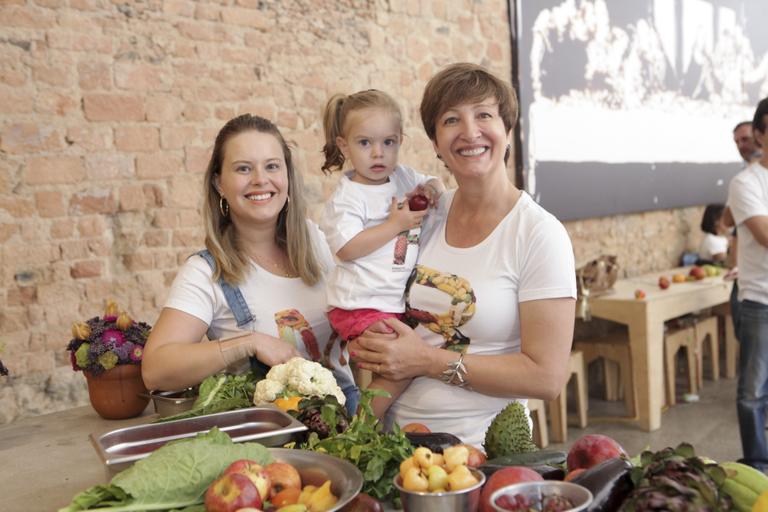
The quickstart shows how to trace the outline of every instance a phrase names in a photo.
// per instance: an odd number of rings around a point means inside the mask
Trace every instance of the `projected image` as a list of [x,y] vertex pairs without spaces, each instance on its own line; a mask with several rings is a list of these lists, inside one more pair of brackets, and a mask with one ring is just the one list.
[[545,207],[563,219],[567,219],[725,201],[728,181],[742,166],[733,142],[731,132],[737,122],[750,119],[757,101],[768,94],[768,38],[762,37],[768,17],[761,0],[635,0],[631,2],[607,2],[603,0],[558,0],[530,2],[518,1],[515,7],[521,110],[522,161],[526,189]]

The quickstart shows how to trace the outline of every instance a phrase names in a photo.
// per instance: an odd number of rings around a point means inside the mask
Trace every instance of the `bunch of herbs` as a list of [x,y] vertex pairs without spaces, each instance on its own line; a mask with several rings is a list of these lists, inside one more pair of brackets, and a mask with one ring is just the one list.
[[[413,446],[398,426],[394,423],[391,432],[383,432],[383,426],[373,412],[371,402],[374,396],[387,396],[386,392],[378,390],[362,390],[360,405],[357,413],[351,420],[347,429],[342,433],[322,439],[314,432],[310,434],[306,443],[300,448],[316,451],[321,451],[348,461],[355,465],[362,472],[364,481],[362,491],[380,500],[392,502],[396,507],[400,508],[400,498],[393,481],[399,470],[400,463],[413,453]],[[331,424],[335,419],[331,410],[324,410],[323,418]]]

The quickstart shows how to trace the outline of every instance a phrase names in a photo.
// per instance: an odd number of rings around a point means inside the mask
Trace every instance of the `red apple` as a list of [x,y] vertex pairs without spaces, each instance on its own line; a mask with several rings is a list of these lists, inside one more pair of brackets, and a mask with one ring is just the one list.
[[271,485],[269,477],[262,466],[257,461],[246,459],[241,459],[232,463],[223,471],[222,475],[235,474],[241,474],[249,478],[256,487],[263,501],[268,500]]
[[264,467],[264,471],[269,478],[270,486],[269,496],[272,497],[286,489],[294,488],[300,491],[302,486],[301,476],[294,466],[284,462],[274,462]]
[[230,473],[222,476],[213,482],[206,491],[204,500],[205,506],[207,512],[232,512],[249,507],[259,509],[262,507],[262,498],[256,486],[249,478],[242,474],[238,473]]
[[701,280],[707,277],[706,272],[703,268],[698,266],[695,266],[690,269],[689,275],[697,280]]
[[670,282],[668,278],[664,276],[663,276],[659,278],[658,284],[661,289],[666,289],[670,286]]
[[587,434],[576,440],[571,447],[568,453],[567,460],[568,473],[579,468],[589,469],[603,461],[627,454],[622,446],[613,439],[607,436],[598,434]]
[[637,289],[634,294],[636,299],[641,299],[645,298],[646,295],[644,291],[640,289]]
[[417,194],[410,197],[409,202],[409,209],[412,211],[419,211],[427,209],[429,205],[429,200],[425,195],[421,194]]
[[405,432],[418,433],[431,433],[430,429],[425,425],[421,423],[409,423],[402,427],[401,431]]
[[490,502],[490,498],[495,491],[501,488],[515,483],[524,482],[539,481],[544,480],[542,476],[531,468],[523,466],[510,466],[499,470],[493,473],[488,479],[482,488],[478,512],[494,512],[494,509]]
[[486,454],[477,448],[471,445],[465,445],[469,451],[469,455],[468,459],[467,466],[471,467],[476,468],[485,463],[487,459]]

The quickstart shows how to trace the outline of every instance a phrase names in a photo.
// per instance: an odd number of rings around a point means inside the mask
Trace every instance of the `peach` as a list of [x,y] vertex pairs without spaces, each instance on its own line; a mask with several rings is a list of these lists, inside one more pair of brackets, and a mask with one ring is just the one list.
[[599,434],[587,434],[576,440],[569,450],[566,463],[569,472],[579,468],[583,468],[587,469],[609,459],[625,455],[626,453],[622,446],[610,437]]
[[524,482],[539,481],[544,480],[542,476],[531,468],[523,466],[510,466],[499,470],[493,473],[487,480],[482,489],[480,499],[480,504],[478,512],[492,512],[495,510],[490,501],[492,494],[499,489],[515,483]]

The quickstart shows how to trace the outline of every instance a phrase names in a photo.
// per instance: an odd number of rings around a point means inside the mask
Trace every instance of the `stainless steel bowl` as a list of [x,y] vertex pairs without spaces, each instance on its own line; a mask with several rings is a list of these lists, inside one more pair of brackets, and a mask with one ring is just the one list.
[[399,491],[404,512],[475,512],[479,506],[481,489],[485,481],[485,476],[481,471],[470,468],[471,472],[478,480],[477,485],[458,491],[437,493],[408,491],[402,487],[399,474],[394,478],[394,485]]
[[534,501],[534,503],[540,503],[542,498],[546,496],[557,495],[563,496],[567,498],[572,502],[574,506],[564,512],[576,512],[584,510],[591,504],[593,497],[590,491],[586,488],[580,485],[571,482],[543,480],[545,481],[523,482],[514,484],[500,488],[491,495],[490,501],[494,509],[499,512],[505,512],[509,510],[496,505],[496,501],[502,496],[507,496],[522,495]]
[[327,480],[331,480],[331,489],[334,495],[339,498],[335,506],[328,510],[333,511],[339,510],[353,499],[361,490],[363,483],[363,476],[359,469],[349,462],[323,453],[303,450],[278,448],[269,448],[270,452],[276,461],[286,462],[296,468],[302,479],[302,485],[311,485],[320,486]]
[[151,399],[153,403],[155,411],[161,418],[173,415],[191,409],[197,397],[197,391],[191,387],[186,389],[177,391],[164,391],[154,390],[147,393],[142,393],[141,395]]

